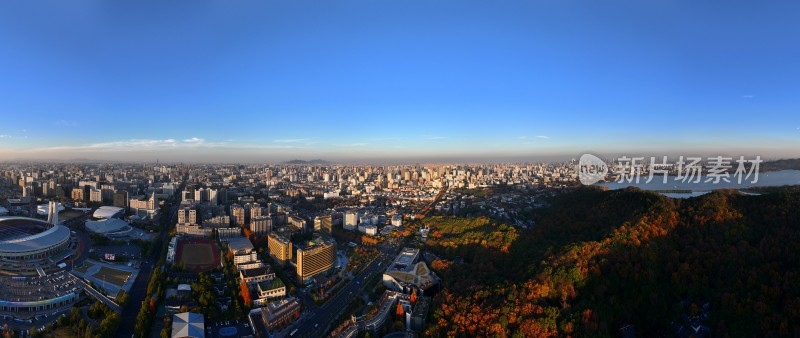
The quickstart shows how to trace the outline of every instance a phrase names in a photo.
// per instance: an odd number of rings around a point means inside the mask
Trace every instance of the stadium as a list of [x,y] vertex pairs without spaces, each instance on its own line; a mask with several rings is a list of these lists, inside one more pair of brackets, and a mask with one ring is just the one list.
[[70,230],[62,225],[53,225],[41,220],[23,217],[0,217],[0,261],[13,262],[33,262],[45,260],[50,256],[54,256],[69,249],[70,243]]
[[70,253],[71,233],[67,227],[60,225],[54,225],[42,220],[24,217],[0,217],[0,314],[25,319],[31,318],[37,315],[66,309],[79,300],[82,288],[68,272],[53,264]]

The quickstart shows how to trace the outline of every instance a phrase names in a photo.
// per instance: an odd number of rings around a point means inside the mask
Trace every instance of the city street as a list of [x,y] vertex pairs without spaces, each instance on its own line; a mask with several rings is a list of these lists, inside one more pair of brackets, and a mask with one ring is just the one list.
[[141,269],[129,293],[129,301],[121,313],[122,322],[117,332],[119,337],[129,337],[133,335],[138,313],[145,299],[148,295],[146,293],[148,284],[153,274],[153,270],[160,257],[161,251],[161,245],[166,239],[170,228],[177,216],[177,212],[179,204],[176,201],[180,191],[184,190],[186,183],[186,177],[184,177],[181,186],[176,191],[175,195],[171,197],[172,205],[166,226],[162,226],[159,238],[156,242],[155,248],[149,258],[145,259],[142,263]]
[[298,330],[292,337],[318,337],[324,335],[330,328],[330,326],[340,324],[333,322],[357,295],[364,291],[367,283],[377,274],[382,272],[385,267],[394,257],[388,253],[383,253],[368,265],[367,267],[315,312],[304,320],[300,320],[294,323],[287,331],[292,332],[296,327]]

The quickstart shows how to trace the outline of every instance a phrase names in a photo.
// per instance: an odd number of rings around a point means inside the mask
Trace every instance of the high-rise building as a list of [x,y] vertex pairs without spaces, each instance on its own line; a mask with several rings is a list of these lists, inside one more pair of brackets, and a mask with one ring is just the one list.
[[215,189],[209,189],[211,188],[207,189],[208,198],[207,203],[211,205],[217,205],[219,200],[218,195],[218,191]]
[[193,200],[194,196],[194,192],[189,190],[185,190],[181,192],[181,200],[184,201],[189,200]]
[[260,236],[268,234],[272,229],[272,218],[267,216],[257,216],[252,218],[249,226],[250,231],[255,235]]
[[114,194],[115,190],[113,185],[105,184],[103,185],[102,185],[100,190],[101,192],[103,202],[104,201],[113,201],[114,199]]
[[102,197],[102,193],[101,190],[93,189],[90,192],[90,201],[93,202],[101,202],[103,201]]
[[272,256],[279,264],[284,265],[292,259],[292,243],[286,238],[280,235],[274,233],[270,233],[268,237],[268,245],[270,256]]
[[178,210],[178,223],[183,224],[198,224],[197,219],[197,211],[195,208],[187,206],[182,208]]
[[348,210],[344,212],[344,217],[343,228],[346,230],[352,231],[356,230],[358,223],[358,214],[357,210]]
[[333,225],[332,216],[330,215],[326,215],[324,216],[319,216],[315,217],[314,224],[314,231],[317,231],[328,234],[331,234]]
[[212,205],[217,205],[218,201],[218,194],[217,190],[209,188],[203,188],[194,190],[194,200],[198,203],[204,203]]
[[145,210],[151,210],[149,211],[155,210],[158,204],[158,200],[156,196],[154,191],[150,197],[150,198],[146,200],[132,199],[129,200],[129,208],[138,210],[140,209]]
[[113,201],[113,206],[127,209],[128,207],[129,202],[128,191],[124,190],[119,190],[114,192]]
[[231,223],[230,220],[231,220],[230,216],[224,215],[226,216],[219,216],[213,217],[206,219],[202,219],[204,227],[215,228],[224,228],[229,227]]
[[329,270],[334,266],[336,259],[335,247],[333,244],[324,242],[320,241],[304,248],[298,248],[296,252],[296,271],[299,283],[303,284],[307,282],[314,276],[318,274],[323,273]]
[[306,225],[307,223],[305,219],[299,216],[298,216],[293,215],[288,217],[288,224],[294,227],[303,232],[307,232]]
[[262,209],[259,203],[249,203],[245,205],[248,212],[248,218],[252,223],[252,220],[256,217],[262,216]]
[[205,200],[203,199],[207,200],[207,194],[205,189],[203,188],[199,189],[196,189],[194,192],[194,200],[199,203],[201,203]]
[[73,188],[71,192],[71,198],[75,201],[84,201],[85,199],[84,194],[84,190],[81,188]]
[[230,215],[234,226],[243,227],[245,224],[245,211],[243,207],[237,204],[232,204],[230,207]]

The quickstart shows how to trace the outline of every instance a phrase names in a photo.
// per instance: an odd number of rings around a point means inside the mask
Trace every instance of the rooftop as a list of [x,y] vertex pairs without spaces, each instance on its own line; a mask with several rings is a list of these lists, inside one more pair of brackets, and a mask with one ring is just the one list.
[[111,218],[117,215],[122,213],[124,210],[123,208],[110,206],[102,206],[96,210],[93,214],[94,219],[95,218]]
[[259,287],[263,290],[270,290],[280,288],[285,286],[281,279],[280,278],[276,278],[270,281],[262,282],[258,283]]
[[229,250],[234,251],[252,251],[254,248],[252,244],[248,238],[244,237],[233,237],[233,238],[227,238]]
[[272,273],[271,268],[268,266],[263,266],[255,268],[244,269],[240,271],[243,277],[253,277],[266,275]]
[[175,314],[172,325],[172,337],[205,337],[204,317],[201,313],[186,312],[184,313]]

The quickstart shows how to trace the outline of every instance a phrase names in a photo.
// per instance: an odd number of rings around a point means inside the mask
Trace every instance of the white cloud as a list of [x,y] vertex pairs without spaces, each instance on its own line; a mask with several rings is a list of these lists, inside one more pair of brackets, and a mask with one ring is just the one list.
[[550,137],[548,136],[543,135],[540,135],[536,136],[536,138],[543,139],[550,139]]
[[741,98],[746,99],[750,99],[755,98],[755,95],[751,95],[750,94],[746,95],[742,95]]
[[354,143],[344,144],[340,144],[337,146],[344,147],[364,147],[369,145],[368,143],[364,142],[356,142]]
[[0,138],[13,138],[11,137],[13,136],[9,135],[2,134],[1,136],[0,134]]
[[209,148],[224,146],[226,143],[208,143],[202,138],[194,137],[180,141],[173,139],[134,139],[96,143],[71,146],[60,146],[41,148],[36,150],[53,151],[74,151],[78,152],[91,151],[98,151],[102,152],[109,151],[116,151],[161,150],[204,147]]
[[526,136],[520,136],[516,138],[522,140],[528,139],[528,137]]
[[281,139],[273,140],[273,142],[278,143],[297,143],[306,141],[309,139],[303,138],[299,138],[297,139]]

